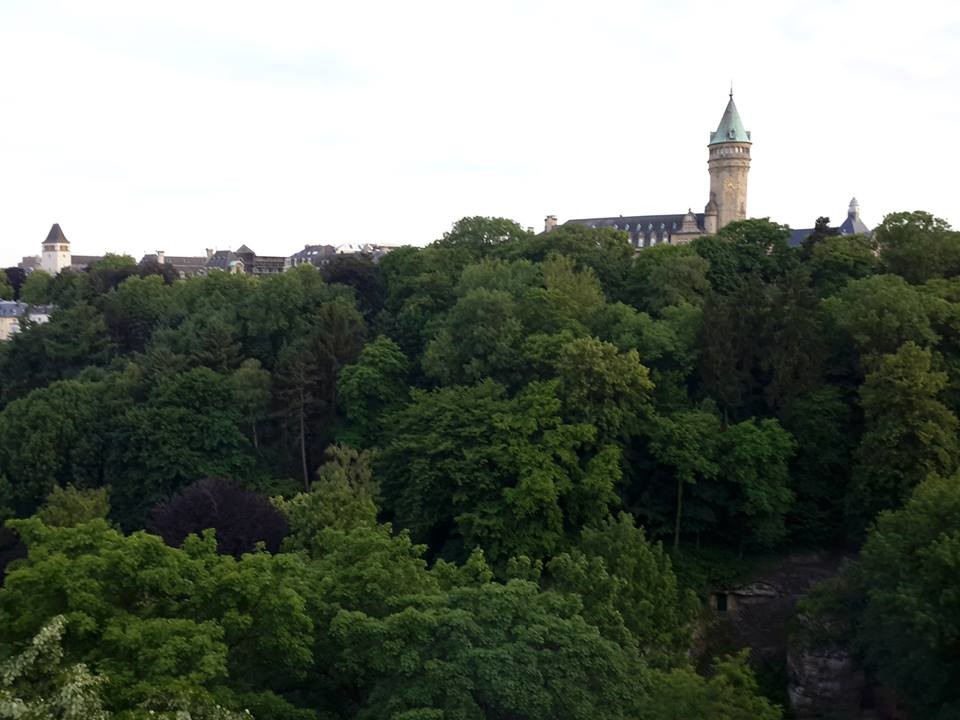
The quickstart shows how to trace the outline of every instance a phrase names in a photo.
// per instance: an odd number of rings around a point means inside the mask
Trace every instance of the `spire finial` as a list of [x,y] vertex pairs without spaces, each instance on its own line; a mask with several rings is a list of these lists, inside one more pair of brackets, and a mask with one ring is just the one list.
[[731,78],[729,96],[731,100],[733,97],[733,81]]

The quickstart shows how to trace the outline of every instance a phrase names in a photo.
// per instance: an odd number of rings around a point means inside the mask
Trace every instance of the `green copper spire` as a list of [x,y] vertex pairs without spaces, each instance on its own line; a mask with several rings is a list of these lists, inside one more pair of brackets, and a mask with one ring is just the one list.
[[733,99],[732,85],[729,98],[730,98],[726,108],[716,131],[710,134],[710,145],[731,142],[751,142],[751,137],[750,132],[746,131],[740,117]]

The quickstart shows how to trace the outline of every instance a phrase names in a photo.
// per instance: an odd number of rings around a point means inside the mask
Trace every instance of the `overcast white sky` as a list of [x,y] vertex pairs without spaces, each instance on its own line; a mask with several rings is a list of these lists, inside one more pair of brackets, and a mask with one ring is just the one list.
[[500,2],[351,0],[294,2],[171,0],[161,2],[0,0],[0,265],[14,264],[23,254],[36,254],[52,222],[60,223],[78,255],[104,252],[201,254],[204,248],[233,249],[245,242],[260,254],[290,254],[307,243],[379,242],[424,244],[440,236],[458,218],[469,215],[501,215],[541,230],[544,214],[570,217],[700,211],[707,199],[706,144],[722,113],[731,77],[740,114],[754,139],[747,212],[804,228],[822,213],[840,222],[854,193],[867,223],[875,226],[888,211],[925,209],[960,225],[960,144],[960,1],[823,0],[734,2],[674,0]]

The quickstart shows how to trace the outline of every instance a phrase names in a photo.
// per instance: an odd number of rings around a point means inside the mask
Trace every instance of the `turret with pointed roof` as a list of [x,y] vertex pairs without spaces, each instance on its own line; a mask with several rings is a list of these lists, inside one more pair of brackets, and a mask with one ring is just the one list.
[[752,138],[750,133],[745,129],[733,98],[733,92],[731,87],[728,103],[716,130],[710,134],[708,167],[710,176],[710,202],[716,203],[717,221],[717,231],[732,221],[746,218],[747,183],[751,157]]
[[69,242],[58,223],[54,223],[42,245],[41,268],[49,274],[54,275],[71,266],[72,260]]
[[54,223],[51,228],[43,244],[45,245],[59,245],[57,244],[69,245],[69,242],[58,223]]
[[751,142],[751,133],[745,129],[733,99],[733,94],[731,89],[728,103],[716,131],[710,133],[710,145],[728,142],[742,142],[747,143]]

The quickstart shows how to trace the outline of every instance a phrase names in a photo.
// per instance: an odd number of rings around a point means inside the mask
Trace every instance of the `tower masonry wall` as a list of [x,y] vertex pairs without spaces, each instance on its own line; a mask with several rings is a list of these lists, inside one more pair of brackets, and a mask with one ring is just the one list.
[[718,211],[717,230],[734,221],[746,218],[748,174],[750,165],[750,143],[723,143],[710,146],[708,165],[710,177],[710,192],[716,201]]

